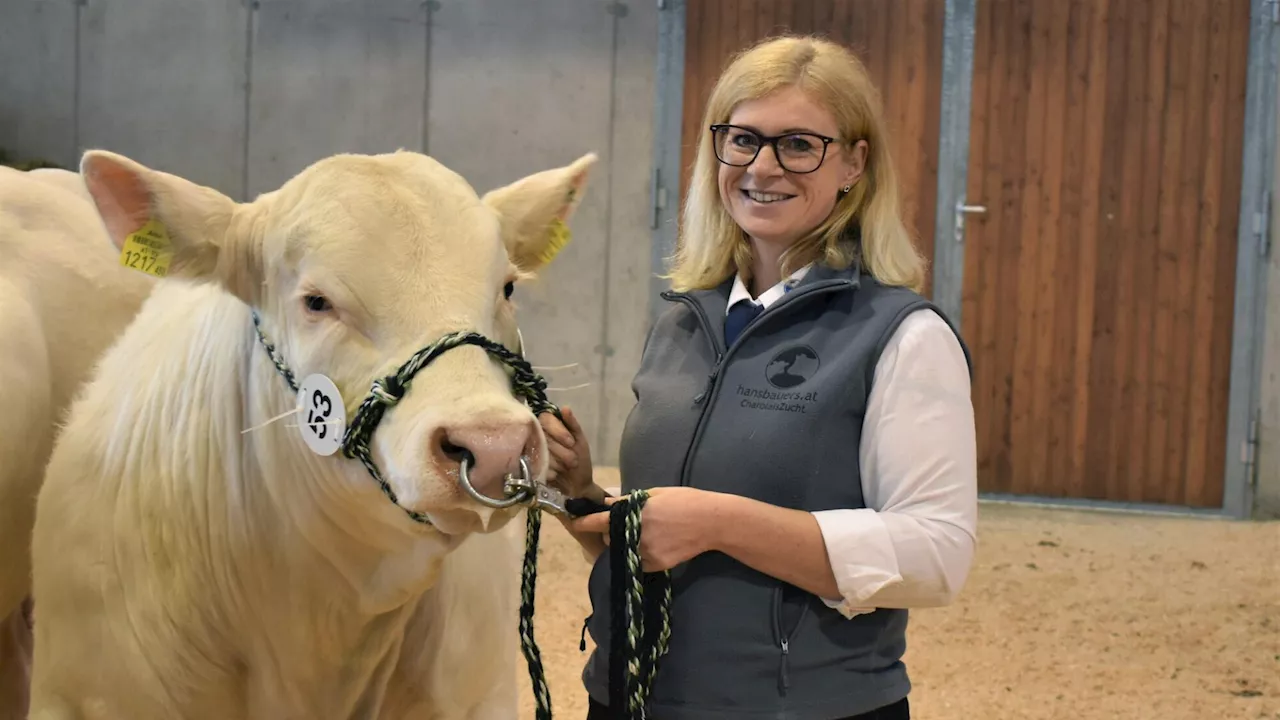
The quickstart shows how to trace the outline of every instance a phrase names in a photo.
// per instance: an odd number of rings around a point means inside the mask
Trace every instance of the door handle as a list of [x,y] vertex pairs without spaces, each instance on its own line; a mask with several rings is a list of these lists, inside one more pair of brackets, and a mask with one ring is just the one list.
[[963,200],[957,200],[955,207],[954,220],[955,226],[954,233],[956,242],[963,242],[964,237],[965,219],[966,214],[986,215],[987,209],[984,205],[975,205],[965,204]]

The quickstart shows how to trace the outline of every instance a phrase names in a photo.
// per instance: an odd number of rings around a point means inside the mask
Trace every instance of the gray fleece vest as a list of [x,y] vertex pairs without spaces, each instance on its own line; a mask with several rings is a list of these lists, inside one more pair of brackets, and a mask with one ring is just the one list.
[[[919,308],[938,308],[911,291],[883,286],[856,268],[839,271],[817,264],[797,286],[748,325],[731,348],[724,347],[723,326],[730,281],[714,290],[663,294],[676,305],[661,316],[650,333],[633,386],[637,401],[626,423],[619,451],[623,492],[641,488],[682,485],[741,495],[779,506],[807,511],[864,507],[859,466],[861,426],[876,363],[886,343],[905,316]],[[886,608],[848,620],[815,596],[752,569],[722,553],[710,551],[674,569],[669,652],[661,661],[651,694],[649,717],[659,720],[727,720],[732,719],[825,720],[859,714],[895,702],[908,694],[910,684],[903,662],[907,611]],[[593,612],[585,625],[597,646],[582,672],[586,689],[599,703],[609,703],[610,559],[607,551],[594,564],[588,583]]]

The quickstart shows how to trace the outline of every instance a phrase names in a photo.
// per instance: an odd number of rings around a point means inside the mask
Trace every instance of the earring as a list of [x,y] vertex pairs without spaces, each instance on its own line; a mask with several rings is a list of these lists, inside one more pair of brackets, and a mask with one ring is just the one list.
[[852,186],[851,185],[847,185],[842,188],[843,192],[847,194],[851,191]]

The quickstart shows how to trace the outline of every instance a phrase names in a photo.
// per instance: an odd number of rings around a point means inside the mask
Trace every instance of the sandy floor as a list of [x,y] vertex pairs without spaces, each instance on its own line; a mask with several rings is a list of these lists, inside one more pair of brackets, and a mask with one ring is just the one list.
[[[955,606],[912,613],[907,661],[913,680],[913,718],[924,720],[1158,720],[1280,719],[1280,523],[1250,523],[1037,509],[1004,505],[982,505],[979,555],[967,586]],[[579,675],[585,655],[578,650],[582,622],[588,613],[585,591],[588,568],[572,540],[553,519],[544,523],[535,627],[558,720],[583,720],[586,706]],[[521,718],[534,718],[526,667],[520,661]]]

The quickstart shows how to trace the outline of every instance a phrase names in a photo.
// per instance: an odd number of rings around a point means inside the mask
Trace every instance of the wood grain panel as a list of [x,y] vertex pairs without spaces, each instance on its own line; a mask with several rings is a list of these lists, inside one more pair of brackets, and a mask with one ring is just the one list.
[[[1049,224],[1056,236],[1053,271],[1060,267],[1079,266],[1079,245],[1073,241],[1081,226],[1081,198],[1083,165],[1081,148],[1086,145],[1087,118],[1089,37],[1088,24],[1090,16],[1080,4],[1061,3],[1065,16],[1061,30],[1064,36],[1062,61],[1063,65],[1061,126],[1055,129],[1061,142],[1055,143],[1061,168],[1057,199],[1058,222]],[[1076,322],[1079,299],[1078,282],[1053,283],[1054,301],[1052,341],[1048,371],[1050,388],[1047,397],[1048,415],[1046,467],[1041,469],[1050,485],[1065,485],[1080,474],[1074,451],[1071,416],[1058,410],[1072,403],[1075,397],[1075,374]]]
[[[1150,7],[1150,3],[1124,4],[1112,18],[1111,36],[1118,40],[1125,37],[1124,62],[1112,66],[1122,80],[1122,114],[1112,136],[1121,139],[1110,171],[1118,182],[1119,191],[1143,186],[1142,157],[1144,122],[1144,85],[1146,81],[1147,18],[1145,11]],[[1135,385],[1129,371],[1134,368],[1136,289],[1132,283],[1119,280],[1114,289],[1114,306],[1110,312],[1113,331],[1111,366],[1113,390],[1105,400],[1110,404],[1112,417],[1132,404],[1132,392]],[[1113,204],[1107,228],[1107,243],[1113,250],[1116,263],[1115,275],[1118,279],[1132,277],[1137,267],[1140,244],[1125,241],[1137,233],[1138,205],[1136,197],[1128,201],[1111,186],[1108,201]],[[1131,446],[1137,446],[1132,430],[1141,430],[1126,423],[1114,428],[1108,435],[1107,464],[1105,491],[1108,497],[1122,493],[1118,486],[1125,483],[1125,474],[1117,470]]]
[[[1154,277],[1160,233],[1160,183],[1153,181],[1160,177],[1163,136],[1161,129],[1165,120],[1166,83],[1146,83],[1141,106],[1133,111],[1144,116],[1145,122],[1134,126],[1148,130],[1139,138],[1142,146],[1141,172],[1137,180],[1142,185],[1136,200],[1139,218],[1137,258],[1138,266],[1146,277]],[[1128,369],[1129,382],[1122,407],[1132,407],[1130,420],[1122,430],[1149,428],[1150,384],[1146,381],[1152,350],[1153,325],[1149,322],[1137,322],[1133,328],[1133,360]],[[1160,0],[1141,6],[1141,18],[1146,21],[1146,55],[1135,55],[1134,67],[1141,65],[1140,83],[1145,78],[1149,68],[1158,70],[1167,68],[1169,41],[1169,1]],[[1113,452],[1114,462],[1112,476],[1125,478],[1131,495],[1141,497],[1147,462],[1148,433],[1133,431],[1128,447],[1117,445]],[[1153,311],[1154,294],[1141,293],[1134,297],[1132,311],[1135,318],[1150,318]]]
[[1215,507],[1222,505],[1226,420],[1249,11],[1249,0],[985,0],[978,5],[967,200],[990,210],[967,223],[962,316],[977,368],[973,393],[978,420],[980,485],[987,492]]
[[865,64],[884,101],[890,136],[888,141],[898,169],[906,220],[923,255],[932,262],[937,176],[944,10],[943,0],[689,0],[686,10],[686,61],[683,96],[681,198],[685,197],[697,144],[703,132],[702,113],[716,79],[735,54],[764,39],[786,33],[817,34],[852,48]]
[[[1060,247],[1067,244],[1060,231],[1062,220],[1062,187],[1065,174],[1064,157],[1066,150],[1064,142],[1067,87],[1067,59],[1070,4],[1059,2],[1036,7],[1034,27],[1037,31],[1037,44],[1042,44],[1045,81],[1044,114],[1044,144],[1040,178],[1040,193],[1031,209],[1041,215],[1043,241],[1035,272],[1038,301],[1032,324],[1036,337],[1032,376],[1037,388],[1030,402],[1030,426],[1047,428],[1052,414],[1056,375],[1055,349],[1058,318],[1059,287],[1054,278],[1061,256]],[[1051,485],[1057,474],[1050,459],[1057,439],[1050,431],[1034,435],[1027,473],[1037,481],[1036,486]]]

